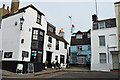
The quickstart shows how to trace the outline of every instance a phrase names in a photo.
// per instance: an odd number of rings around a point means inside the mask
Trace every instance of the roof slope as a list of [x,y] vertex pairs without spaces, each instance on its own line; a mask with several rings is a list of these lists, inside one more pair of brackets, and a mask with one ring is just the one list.
[[47,31],[47,35],[51,36],[59,40],[68,44],[69,44],[64,38],[57,35],[49,31]]
[[[77,45],[86,45],[91,44],[91,39],[89,38],[87,38],[87,33],[90,33],[90,30],[86,31],[88,32],[84,32],[78,31],[77,33],[73,33],[76,35],[74,36],[71,37],[71,41],[70,45],[72,46]],[[76,39],[76,36],[78,34],[82,34],[83,36],[83,38],[81,39]]]
[[3,19],[8,17],[11,16],[15,15],[22,12],[25,12],[26,9],[30,7],[35,10],[39,13],[45,16],[45,14],[44,14],[31,4],[27,6],[20,9],[12,14],[10,13],[2,17]]

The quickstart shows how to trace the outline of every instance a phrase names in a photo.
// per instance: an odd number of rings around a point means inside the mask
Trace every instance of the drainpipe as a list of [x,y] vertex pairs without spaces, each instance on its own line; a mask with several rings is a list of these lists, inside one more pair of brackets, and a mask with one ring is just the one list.
[[108,58],[108,64],[109,62],[109,46],[107,44],[107,48]]

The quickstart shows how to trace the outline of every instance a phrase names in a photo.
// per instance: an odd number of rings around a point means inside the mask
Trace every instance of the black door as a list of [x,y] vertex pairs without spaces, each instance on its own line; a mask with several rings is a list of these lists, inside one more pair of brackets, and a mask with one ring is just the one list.
[[47,57],[46,61],[48,61],[48,66],[46,67],[51,68],[52,68],[51,60],[52,56],[52,52],[47,52]]

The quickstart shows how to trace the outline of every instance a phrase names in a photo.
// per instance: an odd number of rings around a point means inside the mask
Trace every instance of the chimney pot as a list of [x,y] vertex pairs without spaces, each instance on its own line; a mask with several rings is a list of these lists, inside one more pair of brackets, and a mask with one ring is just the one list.
[[61,34],[61,29],[60,32]]
[[9,6],[7,6],[7,10],[9,11]]
[[3,4],[3,8],[5,8],[5,4]]

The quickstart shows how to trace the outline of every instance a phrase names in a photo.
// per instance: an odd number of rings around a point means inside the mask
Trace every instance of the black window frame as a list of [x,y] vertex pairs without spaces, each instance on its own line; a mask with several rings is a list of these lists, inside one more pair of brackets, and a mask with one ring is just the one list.
[[60,40],[56,39],[56,50],[59,50],[59,41]]
[[37,18],[36,23],[40,24],[41,26],[42,14],[38,13],[37,13]]
[[67,49],[67,43],[64,43],[64,48]]
[[48,38],[48,42],[52,43],[52,37],[50,35]]

